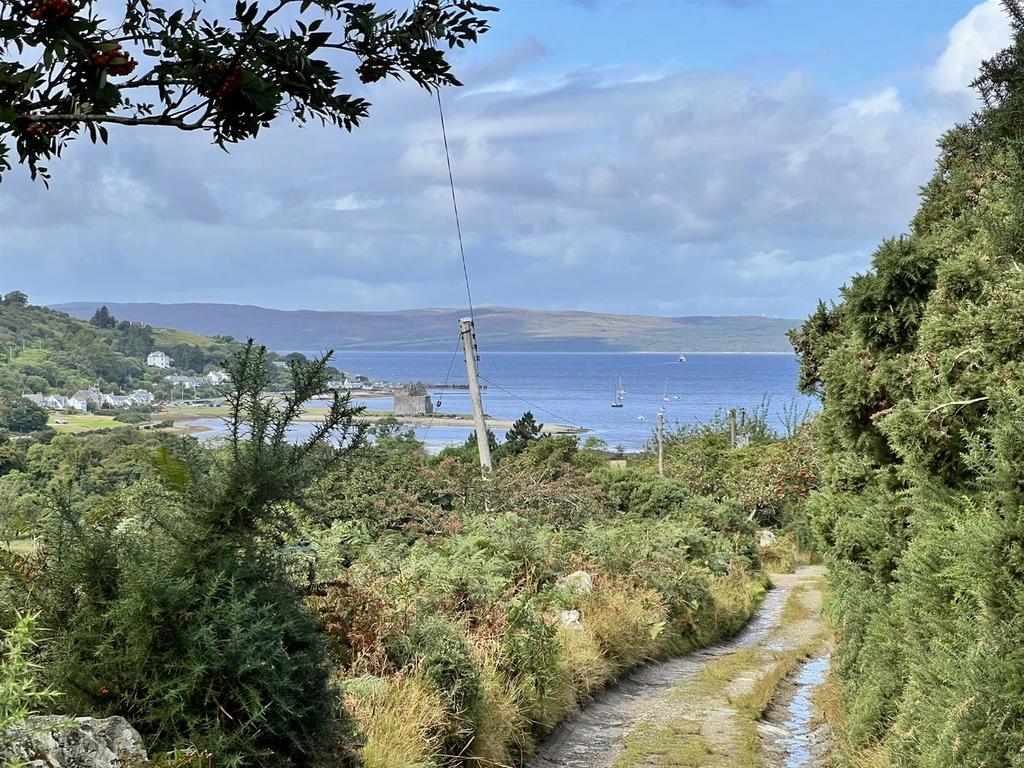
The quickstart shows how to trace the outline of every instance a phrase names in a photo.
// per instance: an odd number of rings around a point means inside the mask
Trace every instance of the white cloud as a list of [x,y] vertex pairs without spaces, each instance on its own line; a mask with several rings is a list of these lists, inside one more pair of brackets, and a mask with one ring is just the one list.
[[867,117],[899,112],[901,105],[898,88],[889,86],[876,95],[860,99],[855,99],[850,102],[847,108],[861,117]]
[[344,212],[365,210],[373,208],[377,208],[383,205],[384,201],[379,199],[369,198],[354,194],[347,194],[328,201],[326,206],[332,210]]
[[[504,55],[472,89],[445,92],[448,133],[474,295],[480,303],[603,308],[636,311],[801,315],[866,265],[875,243],[905,228],[935,161],[935,138],[970,110],[967,101],[879,79],[839,105],[809,74],[797,71],[772,79],[680,68],[638,78],[635,68],[594,67],[523,74],[516,61],[536,62],[546,54],[542,45],[528,43]],[[384,85],[375,92],[373,117],[354,134],[276,124],[254,141],[221,154],[201,137],[123,130],[112,132],[111,148],[78,143],[57,163],[50,192],[16,174],[0,190],[0,252],[10,281],[39,285],[40,300],[188,298],[298,307],[460,306],[464,298],[436,101],[407,82]],[[993,3],[985,3],[958,24],[928,84],[958,56],[970,60],[970,73],[984,53],[971,41],[977,34],[999,47],[989,30]],[[58,255],[73,248],[87,258],[92,247],[103,254],[104,271],[52,270]]]
[[976,76],[980,62],[1008,46],[1011,40],[1011,26],[999,0],[987,0],[975,7],[955,25],[949,34],[947,46],[928,76],[927,84],[933,91],[944,94],[970,92],[969,84]]

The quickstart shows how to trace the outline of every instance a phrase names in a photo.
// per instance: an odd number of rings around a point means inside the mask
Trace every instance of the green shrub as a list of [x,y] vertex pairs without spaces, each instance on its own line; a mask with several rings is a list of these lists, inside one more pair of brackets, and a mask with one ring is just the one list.
[[446,745],[457,750],[463,748],[472,736],[481,703],[481,688],[480,671],[468,644],[455,624],[440,615],[414,615],[406,632],[385,639],[386,652],[391,662],[399,669],[416,668],[422,677],[439,691],[448,708],[449,715]]
[[73,711],[122,715],[151,738],[154,749],[191,743],[228,763],[257,761],[265,765],[311,765],[322,761],[324,749],[345,735],[343,714],[337,707],[318,625],[304,608],[301,594],[260,560],[241,560],[235,553],[209,547],[172,496],[153,487],[141,486],[112,500],[96,522],[60,519],[48,539],[53,553],[48,566],[49,620],[55,623],[51,677]]
[[43,667],[33,661],[39,629],[36,625],[37,616],[29,614],[18,614],[12,626],[1,634],[0,641],[0,734],[6,733],[10,727],[23,722],[30,716],[51,706],[59,694],[42,684]]
[[881,243],[868,273],[854,277],[839,306],[819,309],[793,338],[802,358],[802,385],[824,397],[815,432],[826,459],[822,484],[806,506],[808,525],[830,568],[832,586],[830,611],[840,640],[833,656],[846,718],[841,757],[855,765],[861,756],[891,755],[894,765],[918,768],[1019,766],[1024,749],[1024,657],[1019,639],[1024,627],[1024,570],[1022,557],[1024,488],[1024,278],[1019,267],[1024,249],[1024,46],[1024,5],[1008,1],[1014,40],[1009,48],[983,64],[978,82],[984,105],[970,122],[952,129],[942,138],[936,172],[926,186],[909,234]]
[[[263,399],[268,380],[266,353],[249,342],[229,366],[235,389],[229,395],[229,439],[208,473],[196,473],[188,459],[165,450],[146,456],[146,465],[159,480],[137,483],[92,505],[84,514],[69,504],[51,521],[45,549],[45,568],[37,590],[53,632],[51,676],[73,711],[122,715],[139,728],[157,750],[191,743],[225,765],[309,766],[342,763],[351,728],[333,684],[324,638],[299,589],[291,580],[280,541],[296,529],[295,508],[312,477],[330,468],[360,436],[345,398],[334,397],[323,424],[308,441],[296,444],[287,436],[300,404],[327,389],[327,358],[291,367],[292,393],[280,404]],[[29,455],[42,463],[53,452],[34,446]],[[79,444],[63,446],[72,456]],[[346,448],[332,447],[333,436]]]

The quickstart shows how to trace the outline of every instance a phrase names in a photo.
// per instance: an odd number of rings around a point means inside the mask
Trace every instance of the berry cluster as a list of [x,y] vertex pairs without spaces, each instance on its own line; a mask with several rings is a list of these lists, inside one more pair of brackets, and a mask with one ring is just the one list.
[[78,9],[73,3],[68,0],[33,0],[31,4],[31,9],[28,14],[31,19],[39,21],[58,21],[66,19],[74,15]]
[[45,140],[47,142],[57,136],[61,129],[60,125],[55,123],[31,122],[23,127],[23,133],[28,137]]
[[241,111],[243,107],[240,101],[240,90],[242,79],[242,69],[237,64],[228,69],[226,63],[210,63],[203,68],[205,82],[200,88],[200,93],[211,98],[220,109],[226,111]]
[[132,58],[119,45],[109,50],[96,50],[90,56],[90,60],[95,66],[106,69],[108,74],[117,76],[130,74],[137,66],[138,62]]
[[241,83],[241,71],[239,67],[235,66],[227,73],[215,95],[216,99],[222,99],[238,90]]
[[388,74],[389,69],[386,63],[367,60],[362,63],[357,67],[356,72],[361,81],[366,84],[374,83],[380,80]]

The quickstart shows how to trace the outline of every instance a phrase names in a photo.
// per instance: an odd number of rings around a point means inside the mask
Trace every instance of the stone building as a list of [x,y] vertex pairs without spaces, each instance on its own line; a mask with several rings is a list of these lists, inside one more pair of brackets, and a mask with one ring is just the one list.
[[416,416],[429,415],[433,413],[433,403],[429,394],[421,384],[394,391],[394,415],[399,416]]

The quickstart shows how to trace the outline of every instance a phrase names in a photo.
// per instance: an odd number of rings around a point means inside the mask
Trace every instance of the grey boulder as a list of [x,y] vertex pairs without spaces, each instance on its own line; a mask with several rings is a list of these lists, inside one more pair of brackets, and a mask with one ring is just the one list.
[[133,768],[146,765],[148,759],[141,737],[127,721],[119,716],[102,719],[83,717],[73,719],[57,716],[34,716],[0,734],[0,765],[11,763],[29,768]]

